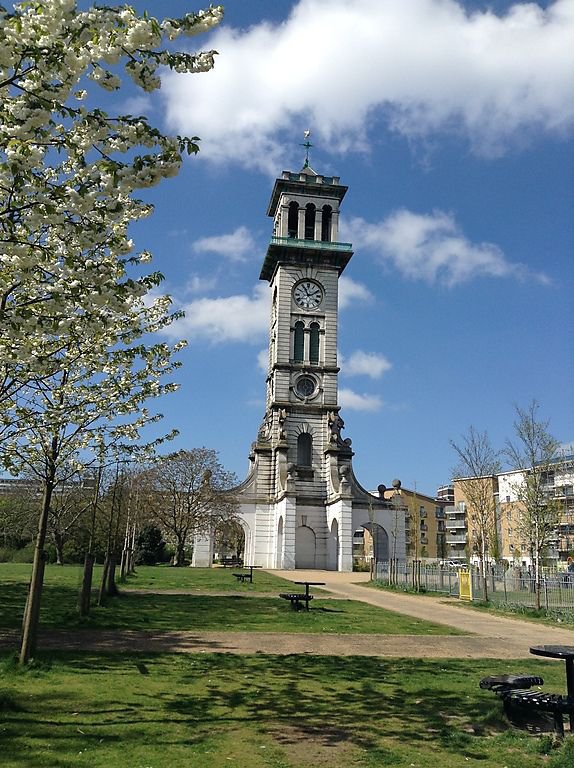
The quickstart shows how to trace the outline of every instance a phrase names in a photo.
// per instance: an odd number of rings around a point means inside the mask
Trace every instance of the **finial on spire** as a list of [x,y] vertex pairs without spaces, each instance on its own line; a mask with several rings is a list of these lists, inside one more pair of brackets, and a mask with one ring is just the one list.
[[304,168],[309,167],[309,150],[313,145],[310,143],[309,138],[311,134],[311,130],[304,130],[304,136],[305,142],[300,145],[304,147],[306,151],[305,155],[305,159]]

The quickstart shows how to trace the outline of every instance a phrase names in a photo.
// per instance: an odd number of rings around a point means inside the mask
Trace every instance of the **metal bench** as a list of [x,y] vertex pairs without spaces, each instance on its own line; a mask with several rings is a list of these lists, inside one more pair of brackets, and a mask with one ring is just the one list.
[[309,610],[309,601],[313,599],[313,595],[298,593],[280,593],[279,597],[286,600],[290,600],[291,606],[294,610],[301,610],[304,604],[306,610]]
[[486,677],[481,679],[479,685],[483,689],[491,690],[498,694],[501,690],[518,689],[529,689],[534,685],[544,685],[543,677],[531,675],[515,675],[506,674],[502,675],[495,675]]
[[564,738],[564,715],[574,715],[574,699],[564,695],[553,693],[520,689],[507,689],[501,691],[499,695],[502,699],[505,707],[505,711],[511,721],[518,715],[527,715],[532,711],[539,713],[549,713],[553,716],[554,731],[560,738]]
[[505,713],[511,723],[519,727],[526,727],[531,730],[543,730],[545,725],[548,730],[549,721],[545,714],[551,715],[553,729],[559,737],[564,737],[564,715],[574,714],[574,699],[564,695],[531,689],[533,685],[540,686],[544,682],[542,677],[533,675],[497,675],[482,678],[479,684],[482,689],[492,690],[498,697],[502,699]]

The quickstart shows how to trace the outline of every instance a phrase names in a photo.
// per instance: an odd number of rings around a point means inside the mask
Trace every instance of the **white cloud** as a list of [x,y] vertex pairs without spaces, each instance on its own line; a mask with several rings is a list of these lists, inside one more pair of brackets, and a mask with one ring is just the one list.
[[198,253],[215,253],[232,261],[244,261],[252,255],[255,249],[255,242],[248,229],[244,226],[240,226],[232,233],[216,236],[205,237],[197,240],[193,245],[193,250]]
[[255,285],[252,296],[242,295],[214,298],[202,298],[179,306],[185,313],[185,317],[174,322],[167,331],[170,337],[194,339],[203,337],[214,343],[227,342],[242,342],[259,343],[267,333],[269,317],[269,290],[267,285]]
[[467,239],[456,223],[452,214],[436,210],[431,214],[420,214],[402,209],[392,213],[382,222],[371,224],[360,218],[351,219],[346,225],[356,247],[374,250],[382,263],[392,265],[407,278],[425,280],[431,283],[438,282],[451,286],[482,276],[494,277],[534,278],[546,284],[550,281],[545,275],[532,273],[524,265],[508,261],[500,248],[493,243],[473,243]]
[[339,309],[344,309],[356,301],[370,302],[373,300],[373,296],[369,290],[363,285],[344,275],[339,278],[339,284],[338,303]]
[[357,349],[348,359],[341,356],[338,357],[341,368],[341,373],[348,376],[365,375],[373,379],[378,379],[393,366],[383,355],[375,353],[368,353]]
[[198,294],[213,290],[217,284],[217,279],[214,277],[209,277],[198,275],[191,275],[186,284],[186,292],[192,294]]
[[152,99],[147,95],[136,95],[125,100],[118,111],[123,114],[127,114],[135,116],[148,115],[153,109]]
[[356,393],[350,389],[344,388],[339,389],[339,403],[344,409],[358,411],[374,412],[380,410],[383,405],[381,398],[375,395],[361,394]]
[[269,352],[268,348],[263,348],[265,349],[261,349],[257,355],[257,364],[260,371],[267,375],[269,366]]
[[425,137],[444,130],[464,133],[477,151],[495,152],[535,131],[564,134],[574,126],[574,44],[574,0],[556,0],[545,8],[533,2],[516,3],[501,17],[487,7],[476,9],[476,3],[444,0],[299,0],[282,24],[260,23],[244,30],[221,26],[207,43],[219,51],[214,71],[200,75],[166,74],[161,93],[166,99],[166,116],[171,129],[183,134],[203,136],[201,157],[259,166],[273,174],[286,162],[283,136],[310,125],[321,143],[339,151],[369,147],[369,129],[376,129],[377,120],[386,120],[392,129],[410,137]]

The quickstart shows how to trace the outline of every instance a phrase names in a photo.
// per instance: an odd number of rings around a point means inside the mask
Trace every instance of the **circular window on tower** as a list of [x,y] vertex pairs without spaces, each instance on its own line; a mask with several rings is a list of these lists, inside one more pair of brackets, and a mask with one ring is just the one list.
[[315,379],[309,376],[304,375],[298,378],[296,382],[295,389],[297,395],[302,398],[307,398],[311,397],[315,393],[317,385]]

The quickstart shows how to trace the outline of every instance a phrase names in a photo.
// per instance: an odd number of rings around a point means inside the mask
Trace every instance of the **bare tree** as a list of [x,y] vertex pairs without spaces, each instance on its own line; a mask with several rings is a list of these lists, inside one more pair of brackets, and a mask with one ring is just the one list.
[[536,595],[536,607],[540,608],[541,567],[543,554],[556,535],[556,528],[560,520],[561,504],[549,492],[549,482],[559,457],[559,443],[549,432],[549,421],[538,419],[539,404],[534,400],[525,408],[515,407],[517,418],[514,424],[515,440],[507,440],[505,452],[513,468],[521,471],[511,486],[519,508],[518,530],[522,539],[528,545],[533,565]]
[[467,433],[462,435],[460,443],[450,442],[458,457],[458,463],[453,473],[466,499],[474,533],[476,550],[479,557],[480,571],[483,580],[484,596],[488,600],[487,567],[489,557],[498,552],[497,537],[497,507],[494,492],[494,477],[500,470],[500,452],[493,448],[486,432],[479,432],[471,425]]
[[88,483],[92,474],[84,473],[85,477],[78,473],[74,473],[68,483],[55,486],[49,511],[48,530],[54,544],[57,564],[64,565],[64,548],[66,543],[82,522],[85,514],[90,509],[93,484]]
[[236,516],[238,503],[233,488],[237,484],[235,476],[225,470],[218,459],[216,450],[204,448],[195,448],[190,450],[184,450],[159,458],[140,478],[140,497],[143,503],[148,505],[150,518],[154,518],[175,546],[173,565],[180,566],[185,562],[186,549],[196,535],[212,534],[219,522],[232,520]]

